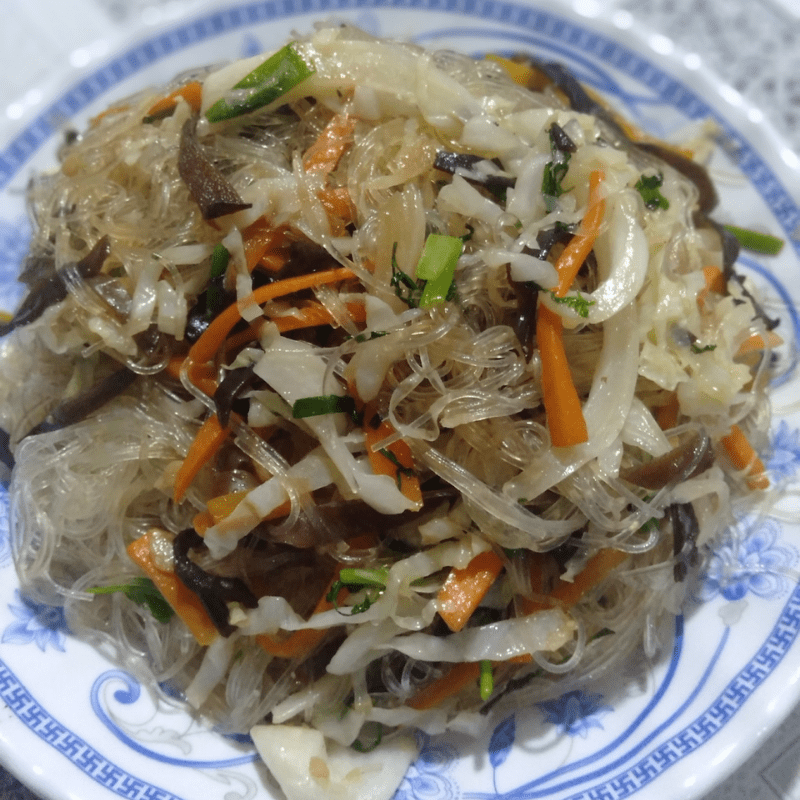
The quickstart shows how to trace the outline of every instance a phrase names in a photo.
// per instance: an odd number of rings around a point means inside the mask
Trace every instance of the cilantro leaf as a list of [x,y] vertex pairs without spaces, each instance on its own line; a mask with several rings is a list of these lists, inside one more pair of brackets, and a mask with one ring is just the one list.
[[654,210],[659,208],[665,210],[669,208],[669,201],[660,193],[660,188],[663,184],[663,174],[649,176],[641,176],[635,185],[635,187],[641,195],[647,208]]
[[93,587],[86,590],[93,594],[110,594],[121,592],[132,601],[138,605],[145,605],[156,620],[162,623],[168,622],[174,613],[173,609],[155,585],[149,578],[138,577],[125,584]]

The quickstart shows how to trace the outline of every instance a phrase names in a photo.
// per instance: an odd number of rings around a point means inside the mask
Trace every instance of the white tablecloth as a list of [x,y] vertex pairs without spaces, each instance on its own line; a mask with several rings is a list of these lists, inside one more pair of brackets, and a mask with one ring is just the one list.
[[[573,0],[582,10],[605,15],[624,12],[680,45],[683,50],[701,54],[706,64],[745,98],[759,107],[795,152],[800,153],[800,0]],[[37,108],[50,86],[56,85],[65,66],[83,67],[103,58],[128,27],[163,23],[203,7],[201,0],[2,0],[3,14],[0,37],[0,132]],[[708,794],[705,800],[800,800],[800,708],[771,736],[761,744],[755,755],[724,783]],[[33,795],[0,767],[0,800],[32,800]]]

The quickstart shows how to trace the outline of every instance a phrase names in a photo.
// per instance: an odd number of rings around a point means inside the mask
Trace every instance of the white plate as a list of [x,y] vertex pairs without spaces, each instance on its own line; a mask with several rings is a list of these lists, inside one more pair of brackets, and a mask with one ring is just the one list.
[[[490,798],[617,799],[634,795],[642,800],[699,797],[737,767],[800,699],[800,594],[792,577],[800,564],[800,527],[787,521],[798,507],[788,492],[767,517],[745,519],[718,547],[698,586],[696,599],[666,635],[658,662],[633,661],[614,678],[491,722],[484,737],[475,742],[459,736],[421,738],[422,752],[400,787],[398,799]],[[505,0],[270,0],[220,9],[124,44],[103,66],[80,75],[35,119],[0,147],[0,303],[11,309],[21,293],[13,280],[28,240],[21,193],[30,170],[52,166],[57,138],[52,125],[65,118],[78,127],[112,101],[148,83],[161,83],[186,67],[250,54],[279,44],[294,30],[307,31],[316,19],[328,17],[351,21],[377,34],[410,37],[430,47],[448,47],[473,53],[531,50],[544,59],[563,61],[585,82],[609,96],[624,113],[654,133],[667,136],[694,119],[715,118],[728,142],[714,159],[715,173],[726,178],[718,220],[766,229],[788,238],[799,224],[796,160],[761,124],[758,110],[746,107],[736,93],[707,75],[696,57],[684,57],[672,43],[628,28],[629,15],[615,15],[616,26],[568,11]],[[6,490],[0,489],[0,724],[0,759],[41,795],[51,798],[165,800],[223,796],[228,800],[264,796],[266,773],[247,744],[224,738],[192,721],[179,706],[158,709],[137,682],[67,633],[59,610],[27,604],[19,595],[10,555]],[[796,348],[800,323],[795,307],[800,288],[795,277],[800,246],[792,241],[779,258],[742,257],[739,269],[765,285],[771,314],[781,314],[783,336]],[[791,484],[800,469],[800,417],[790,411],[796,379],[775,385],[772,448],[765,456],[773,481]]]

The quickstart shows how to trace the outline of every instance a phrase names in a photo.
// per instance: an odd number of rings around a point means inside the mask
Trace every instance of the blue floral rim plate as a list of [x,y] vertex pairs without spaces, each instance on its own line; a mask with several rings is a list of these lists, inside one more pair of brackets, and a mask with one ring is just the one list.
[[[770,448],[764,456],[772,481],[788,490],[769,514],[742,516],[708,554],[687,609],[663,635],[658,660],[632,659],[617,674],[491,721],[485,735],[474,741],[463,736],[420,737],[420,754],[398,790],[397,800],[535,800],[608,800],[700,797],[746,759],[763,735],[777,726],[800,699],[800,592],[795,581],[800,560],[797,504],[789,492],[800,472],[800,417],[791,411],[797,380],[792,373],[774,386],[774,419]],[[407,37],[427,46],[474,53],[532,51],[540,57],[563,62],[643,128],[666,138],[687,125],[711,118],[720,127],[723,143],[711,166],[723,179],[718,220],[772,232],[790,241],[778,258],[741,257],[738,268],[763,286],[772,315],[779,315],[790,354],[798,349],[797,271],[800,243],[792,237],[800,224],[798,176],[776,136],[751,122],[754,117],[692,57],[656,54],[624,14],[609,22],[581,16],[560,5],[481,0],[270,0],[224,7],[210,6],[199,16],[122,43],[107,62],[72,76],[72,82],[37,116],[0,146],[0,309],[11,310],[22,294],[15,279],[30,236],[21,196],[30,170],[52,167],[60,129],[68,122],[78,127],[111,102],[147,84],[160,84],[187,67],[253,54],[282,43],[293,30],[305,31],[321,17],[350,21],[375,34]],[[6,709],[0,718],[0,760],[39,793],[54,800],[70,797],[174,800],[220,795],[243,800],[264,795],[266,774],[248,742],[222,736],[192,720],[178,705],[158,706],[134,678],[70,635],[60,610],[33,603],[19,593],[10,553],[8,495],[4,484],[0,488],[0,695]]]

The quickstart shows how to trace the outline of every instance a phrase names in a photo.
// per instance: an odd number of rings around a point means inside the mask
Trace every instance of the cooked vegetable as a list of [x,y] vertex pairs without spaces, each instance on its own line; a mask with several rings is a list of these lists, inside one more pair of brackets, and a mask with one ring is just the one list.
[[[206,71],[192,90],[158,91],[127,100],[64,148],[63,169],[32,182],[29,201],[37,228],[24,275],[30,289],[3,342],[0,419],[16,462],[11,493],[20,519],[15,548],[20,581],[62,598],[79,626],[146,650],[155,681],[171,680],[201,713],[230,731],[260,730],[262,723],[312,725],[345,745],[387,747],[403,726],[468,729],[488,707],[504,711],[561,694],[563,672],[573,686],[618,667],[662,614],[673,614],[685,595],[697,553],[731,517],[726,502],[757,502],[770,479],[758,453],[769,417],[766,392],[780,342],[756,289],[736,276],[737,241],[708,216],[715,202],[704,171],[678,149],[649,145],[559,67],[526,62],[508,79],[499,62],[436,54],[337,25],[323,26],[276,52]],[[163,623],[139,605],[150,580],[176,614]],[[103,583],[114,595],[87,602],[86,587]],[[292,775],[283,758],[269,750],[270,763]]]

